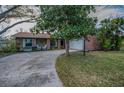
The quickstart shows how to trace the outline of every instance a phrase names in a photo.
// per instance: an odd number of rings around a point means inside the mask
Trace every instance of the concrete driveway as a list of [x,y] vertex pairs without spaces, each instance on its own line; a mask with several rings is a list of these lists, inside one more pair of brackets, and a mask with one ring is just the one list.
[[55,65],[55,61],[57,57],[61,54],[65,52],[64,50],[56,50],[52,51],[48,51],[32,52],[16,54],[2,58],[0,58],[0,87],[61,87],[62,85],[61,81],[60,81],[56,72]]

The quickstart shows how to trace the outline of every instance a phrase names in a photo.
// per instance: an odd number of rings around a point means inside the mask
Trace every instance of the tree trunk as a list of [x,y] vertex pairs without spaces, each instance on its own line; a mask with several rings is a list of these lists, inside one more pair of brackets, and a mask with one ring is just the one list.
[[69,40],[65,40],[65,46],[66,52],[66,56],[67,56],[71,55],[69,53]]
[[85,51],[86,51],[86,47],[85,49],[86,44],[85,37],[84,38],[84,44],[82,45],[84,45],[83,49],[84,47],[83,52],[83,56],[87,55],[86,54]]

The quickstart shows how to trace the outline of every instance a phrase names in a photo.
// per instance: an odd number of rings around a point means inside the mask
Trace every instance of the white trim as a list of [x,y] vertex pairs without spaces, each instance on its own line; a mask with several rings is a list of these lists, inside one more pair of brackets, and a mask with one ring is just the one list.
[[23,39],[23,49],[25,46],[25,39]]

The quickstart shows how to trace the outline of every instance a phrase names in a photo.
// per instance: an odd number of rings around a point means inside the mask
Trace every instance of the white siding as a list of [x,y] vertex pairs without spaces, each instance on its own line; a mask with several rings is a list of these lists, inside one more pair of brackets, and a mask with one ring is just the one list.
[[84,41],[83,38],[81,39],[74,39],[69,41],[69,43],[70,49],[81,50],[83,50],[83,45]]

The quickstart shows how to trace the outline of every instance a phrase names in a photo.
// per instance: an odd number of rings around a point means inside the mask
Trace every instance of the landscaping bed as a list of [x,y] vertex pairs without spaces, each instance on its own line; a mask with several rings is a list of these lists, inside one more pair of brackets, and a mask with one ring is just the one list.
[[83,53],[79,52],[72,53],[69,57],[62,55],[59,57],[58,57],[56,65],[57,72],[60,78],[63,83],[64,86],[75,87],[81,87],[79,86],[88,87],[120,87],[124,86],[124,52],[116,52],[118,51],[112,52],[109,51],[105,52],[100,51],[96,52],[90,52],[85,56],[83,56]]

